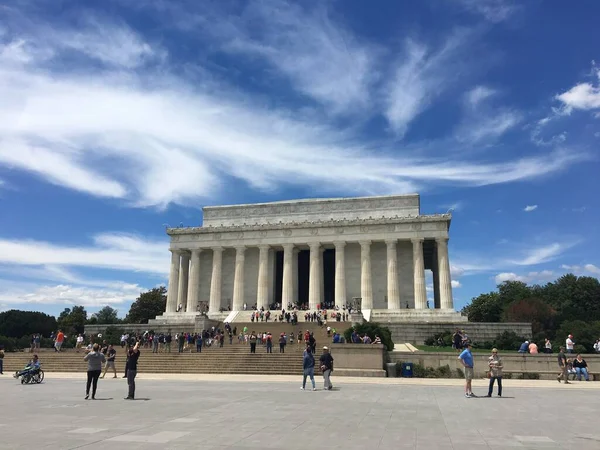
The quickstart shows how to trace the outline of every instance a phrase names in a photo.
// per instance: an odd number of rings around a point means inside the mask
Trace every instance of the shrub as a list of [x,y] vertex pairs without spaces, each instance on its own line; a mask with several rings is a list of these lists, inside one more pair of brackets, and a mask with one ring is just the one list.
[[[430,367],[425,367],[419,364],[413,364],[413,377],[418,378],[453,378],[453,372],[448,365],[441,366],[436,368]],[[464,377],[464,372],[460,369],[456,369],[456,377]]]
[[367,334],[374,341],[376,334],[381,338],[382,343],[388,351],[392,351],[394,349],[394,345],[389,328],[385,327],[378,323],[374,322],[364,322],[366,323],[359,324],[349,328],[344,331],[344,335],[346,342],[350,343],[352,342],[351,337],[353,331],[356,331],[360,335]]
[[505,331],[496,337],[493,343],[493,347],[495,347],[500,350],[510,350],[514,351],[519,349],[520,345],[524,342],[526,338],[519,336],[513,331]]
[[424,340],[425,345],[430,346],[435,346],[448,347],[452,345],[452,337],[453,333],[447,330],[440,333],[437,333],[432,336]]

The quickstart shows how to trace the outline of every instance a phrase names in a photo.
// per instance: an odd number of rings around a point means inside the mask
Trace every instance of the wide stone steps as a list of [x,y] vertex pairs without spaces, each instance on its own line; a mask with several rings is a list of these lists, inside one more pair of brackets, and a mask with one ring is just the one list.
[[[279,347],[274,348],[274,353],[268,354],[263,346],[258,345],[256,354],[250,354],[249,345],[238,345],[234,344],[219,348],[206,348],[200,353],[192,352],[152,353],[150,349],[142,349],[142,354],[138,362],[138,370],[145,373],[224,374],[281,374],[298,375],[302,373],[302,346],[292,346],[286,349],[287,353],[278,353]],[[69,350],[59,353],[48,350],[42,350],[38,352],[43,370],[49,372],[83,372],[87,371],[87,365],[83,360],[84,354]],[[10,373],[23,368],[32,355],[28,353],[7,353],[4,359],[4,372]],[[118,375],[122,376],[126,359],[124,351],[119,348],[117,355],[116,364]]]

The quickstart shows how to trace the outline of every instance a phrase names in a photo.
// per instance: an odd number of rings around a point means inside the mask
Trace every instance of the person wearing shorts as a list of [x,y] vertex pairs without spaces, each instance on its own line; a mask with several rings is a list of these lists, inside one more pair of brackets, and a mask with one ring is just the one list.
[[106,361],[103,374],[102,374],[101,378],[104,378],[109,368],[113,369],[113,374],[114,374],[113,378],[117,378],[116,365],[115,367],[116,350],[115,350],[113,345],[111,343],[106,351]]
[[465,379],[465,397],[468,398],[474,397],[474,394],[472,392],[472,380],[474,376],[474,363],[473,356],[471,352],[471,344],[467,342],[465,345],[465,348],[461,353],[458,358],[461,362],[464,367]]

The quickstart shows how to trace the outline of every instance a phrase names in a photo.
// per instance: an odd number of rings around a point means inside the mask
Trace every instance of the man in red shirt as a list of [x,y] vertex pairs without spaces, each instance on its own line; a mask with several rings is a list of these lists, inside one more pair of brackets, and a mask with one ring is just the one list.
[[55,351],[60,353],[65,337],[64,333],[59,328],[55,341]]

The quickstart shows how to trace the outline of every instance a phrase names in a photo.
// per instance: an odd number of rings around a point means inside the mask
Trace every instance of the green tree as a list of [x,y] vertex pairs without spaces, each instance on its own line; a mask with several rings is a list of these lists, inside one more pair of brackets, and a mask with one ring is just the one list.
[[75,306],[71,309],[66,307],[58,317],[57,322],[58,328],[62,329],[68,336],[75,334],[79,334],[84,332],[84,328],[87,321],[87,312],[83,306]]
[[0,313],[0,336],[19,338],[36,333],[39,333],[47,337],[56,330],[57,324],[55,317],[39,312],[24,311],[16,310],[11,310]]
[[508,305],[504,312],[504,322],[527,322],[532,324],[532,331],[534,335],[554,328],[554,320],[556,316],[556,311],[542,299],[536,298],[516,299]]
[[92,315],[91,319],[95,319],[95,323],[102,324],[115,324],[119,323],[118,315],[117,310],[107,305]]
[[139,323],[148,323],[148,320],[153,319],[165,311],[166,303],[166,295],[167,289],[163,286],[158,287],[142,293],[131,306],[129,312],[125,318],[125,322],[138,324]]
[[502,300],[499,294],[495,292],[486,294],[482,294],[472,300],[471,304],[467,305],[462,309],[462,313],[466,315],[471,322],[500,322],[502,318],[503,310]]

